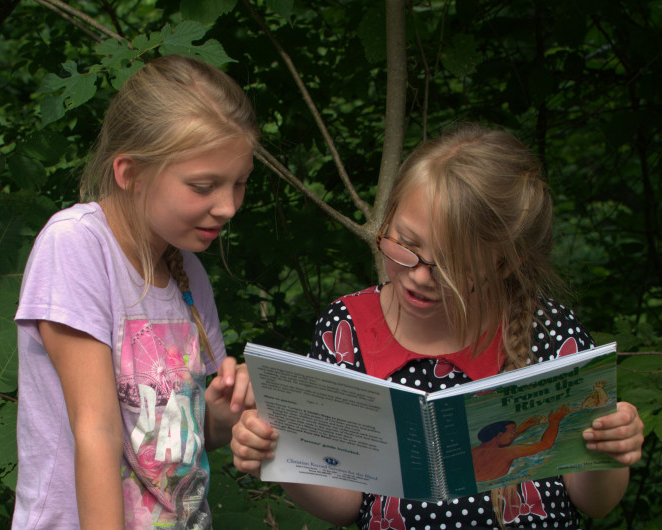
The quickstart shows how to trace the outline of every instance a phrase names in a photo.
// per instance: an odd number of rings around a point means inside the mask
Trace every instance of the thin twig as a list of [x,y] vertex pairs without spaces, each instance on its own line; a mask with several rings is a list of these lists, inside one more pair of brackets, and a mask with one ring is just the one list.
[[103,42],[103,39],[76,20],[65,12],[60,9],[46,0],[34,0],[38,3],[47,8],[52,10],[62,18],[70,23],[76,27],[98,43]]
[[255,10],[248,0],[242,0],[252,17],[257,23],[276,49],[289,70],[325,141],[337,168],[339,175],[356,207],[363,213],[367,220],[371,218],[371,210],[368,204],[362,200],[356,191],[349,177],[335,146],[335,144],[324,122],[299,73],[290,57],[272,33],[262,18]]
[[107,0],[101,0],[112,21],[118,34],[122,35],[124,38],[123,32],[121,26],[114,9]]
[[301,192],[330,217],[335,220],[356,235],[362,239],[367,241],[371,238],[365,228],[339,212],[322,200],[284,166],[277,158],[266,150],[262,145],[258,144],[255,150],[255,156],[259,160],[267,167],[282,178],[291,185]]
[[429,101],[429,88],[431,71],[426,57],[424,48],[421,39],[413,9],[410,4],[410,10],[414,23],[414,27],[416,42],[423,65],[425,73],[424,92],[422,109],[423,121],[423,136],[422,140],[425,142],[427,138],[427,117]]
[[101,33],[109,37],[119,41],[125,40],[122,36],[114,32],[96,21],[96,20],[82,12],[72,7],[60,0],[36,0],[38,3],[47,7],[54,7],[75,17],[92,27]]

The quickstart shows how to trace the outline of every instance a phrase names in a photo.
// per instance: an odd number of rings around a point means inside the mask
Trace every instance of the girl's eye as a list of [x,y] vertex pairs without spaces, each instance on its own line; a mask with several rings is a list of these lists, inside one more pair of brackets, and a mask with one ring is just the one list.
[[412,241],[407,238],[403,237],[399,235],[397,239],[402,243],[410,247],[416,247],[416,243]]
[[211,192],[213,188],[213,186],[208,184],[189,184],[189,185],[194,192],[201,194],[205,194]]

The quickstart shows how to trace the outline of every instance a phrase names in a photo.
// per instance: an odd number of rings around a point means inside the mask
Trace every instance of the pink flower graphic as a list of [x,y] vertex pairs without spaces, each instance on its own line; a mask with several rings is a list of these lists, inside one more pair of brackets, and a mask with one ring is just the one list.
[[142,495],[139,486],[131,479],[125,479],[122,483],[125,514],[125,530],[138,530],[151,527],[152,518],[150,510],[142,504]]
[[334,333],[330,331],[324,333],[322,337],[325,345],[329,351],[335,355],[337,364],[343,361],[349,364],[354,364],[354,347],[350,324],[346,320],[342,320]]

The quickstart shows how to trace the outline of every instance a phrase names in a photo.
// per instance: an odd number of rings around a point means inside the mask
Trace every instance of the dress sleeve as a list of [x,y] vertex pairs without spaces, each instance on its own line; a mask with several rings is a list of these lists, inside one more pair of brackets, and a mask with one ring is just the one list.
[[23,327],[28,334],[41,343],[36,323],[40,320],[46,320],[62,324],[86,333],[112,348],[112,326],[113,320],[111,304],[110,281],[103,242],[84,225],[71,218],[49,224],[40,234],[36,240],[25,269],[17,313],[15,317],[17,325]]
[[314,332],[308,356],[326,362],[339,365],[354,370],[364,372],[358,339],[352,318],[342,298],[330,305],[317,321]]
[[549,299],[543,301],[536,314],[536,319],[533,325],[533,333],[532,350],[540,362],[575,353],[596,346],[589,332],[578,319],[571,309],[553,300]]

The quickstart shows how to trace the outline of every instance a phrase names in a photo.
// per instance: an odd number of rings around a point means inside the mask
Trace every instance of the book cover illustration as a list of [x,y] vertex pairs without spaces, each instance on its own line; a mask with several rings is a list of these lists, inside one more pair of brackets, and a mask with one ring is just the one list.
[[482,491],[507,485],[580,470],[618,468],[617,463],[605,454],[587,450],[580,433],[590,426],[593,420],[616,411],[616,381],[614,368],[616,356],[614,352],[567,371],[552,372],[539,380],[524,380],[492,390],[464,396],[464,400],[476,491]]

